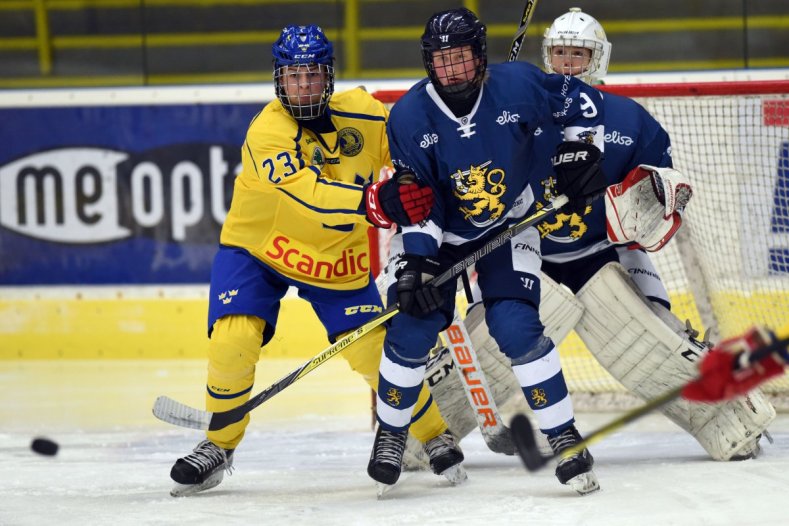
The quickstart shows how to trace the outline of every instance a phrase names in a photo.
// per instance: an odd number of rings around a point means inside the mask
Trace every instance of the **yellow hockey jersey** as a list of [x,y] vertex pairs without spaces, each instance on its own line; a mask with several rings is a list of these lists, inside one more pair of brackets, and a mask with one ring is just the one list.
[[328,107],[335,132],[319,134],[303,126],[291,116],[278,100],[267,105],[252,121],[242,148],[242,170],[235,180],[231,207],[221,233],[220,242],[225,245],[241,247],[283,275],[300,282],[329,289],[348,290],[364,287],[368,283],[371,260],[367,231],[370,225],[360,208],[363,198],[362,185],[377,180],[383,167],[391,163],[385,129],[389,111],[383,105],[362,89],[356,89],[334,94]]

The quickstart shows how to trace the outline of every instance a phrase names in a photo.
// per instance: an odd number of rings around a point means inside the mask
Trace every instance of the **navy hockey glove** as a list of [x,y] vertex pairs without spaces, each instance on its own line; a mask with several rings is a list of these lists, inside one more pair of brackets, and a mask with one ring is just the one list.
[[444,302],[444,298],[439,289],[427,283],[441,271],[439,263],[427,257],[409,254],[405,254],[398,263],[395,275],[397,280],[396,289],[400,311],[415,317],[425,316],[441,307]]
[[607,182],[601,168],[601,152],[595,145],[582,142],[567,141],[560,144],[552,161],[556,174],[556,192],[567,196],[569,200],[568,207],[571,211],[582,215],[586,207],[595,199],[603,195],[607,187]]
[[405,226],[411,225],[427,219],[434,201],[432,189],[417,182],[414,175],[408,172],[398,172],[390,179],[365,186],[364,191],[364,204],[368,220],[378,228],[388,228],[395,224]]

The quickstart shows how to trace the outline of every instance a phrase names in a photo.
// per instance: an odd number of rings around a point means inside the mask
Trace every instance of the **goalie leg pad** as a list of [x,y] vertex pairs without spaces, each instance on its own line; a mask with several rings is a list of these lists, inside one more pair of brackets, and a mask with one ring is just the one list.
[[540,280],[541,292],[539,311],[540,320],[544,326],[544,334],[553,341],[556,345],[560,344],[575,327],[582,315],[584,307],[568,289],[560,285],[548,276],[543,273]]
[[[682,323],[666,309],[645,299],[637,289],[622,266],[616,263],[608,263],[579,292],[577,297],[584,307],[582,318],[576,327],[576,331],[594,356],[609,373],[630,391],[647,400],[655,398],[695,377],[697,373],[696,362],[707,349],[704,345],[689,337]],[[663,413],[679,426],[691,434],[715,460],[729,460],[744,449],[752,448],[760,435],[775,417],[775,410],[760,392],[755,391],[748,397],[714,405],[692,403],[678,399],[663,408]]]

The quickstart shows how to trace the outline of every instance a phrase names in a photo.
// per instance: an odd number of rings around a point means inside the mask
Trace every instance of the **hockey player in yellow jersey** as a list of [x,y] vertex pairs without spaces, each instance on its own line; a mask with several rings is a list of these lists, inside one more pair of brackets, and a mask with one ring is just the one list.
[[[206,402],[207,411],[217,412],[231,409],[249,400],[260,350],[275,334],[280,302],[289,287],[296,287],[301,298],[310,302],[331,341],[370,320],[384,309],[373,279],[367,231],[371,224],[385,228],[395,224],[409,225],[425,219],[432,205],[432,191],[413,180],[396,174],[392,179],[377,181],[382,168],[390,163],[386,131],[388,109],[360,88],[334,95],[333,47],[318,26],[287,26],[272,47],[276,98],[251,121],[242,150],[242,172],[236,177],[231,207],[220,236],[220,246],[212,266],[208,318],[209,356]],[[188,455],[177,460],[171,471],[173,497],[188,495],[217,486],[232,465],[234,451],[241,441],[250,418],[248,414],[239,422],[212,432]],[[463,458],[424,385],[413,415],[412,435],[423,443],[432,464],[458,466]],[[383,326],[345,349],[342,355],[374,390],[377,386],[384,331]]]

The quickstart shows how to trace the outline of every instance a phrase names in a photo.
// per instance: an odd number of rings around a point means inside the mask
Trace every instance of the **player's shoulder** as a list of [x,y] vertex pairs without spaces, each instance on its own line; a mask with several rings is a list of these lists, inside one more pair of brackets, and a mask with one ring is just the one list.
[[429,79],[425,78],[415,84],[402,96],[397,100],[392,109],[392,116],[411,112],[418,108],[424,108],[430,97],[427,92],[427,87],[429,83]]
[[292,116],[283,106],[279,100],[275,100],[267,104],[251,121],[247,133],[248,138],[254,138],[262,140],[267,138],[283,136],[294,137],[298,130],[298,124]]
[[543,85],[547,75],[531,63],[517,61],[498,64],[493,64],[488,67],[489,73],[484,87],[495,95],[497,99],[502,100],[511,96],[522,100],[526,94],[528,99],[538,96],[544,89]]
[[488,65],[491,78],[497,78],[503,81],[521,79],[530,80],[540,82],[548,75],[536,66],[530,63],[522,61],[514,61]]
[[330,109],[333,113],[366,120],[375,120],[385,121],[388,113],[384,104],[361,87],[351,89],[333,94],[329,104]]
[[644,126],[660,125],[647,109],[642,106],[639,102],[629,97],[606,91],[604,91],[603,98],[606,114],[611,117],[617,117],[628,120],[632,122],[637,122]]

